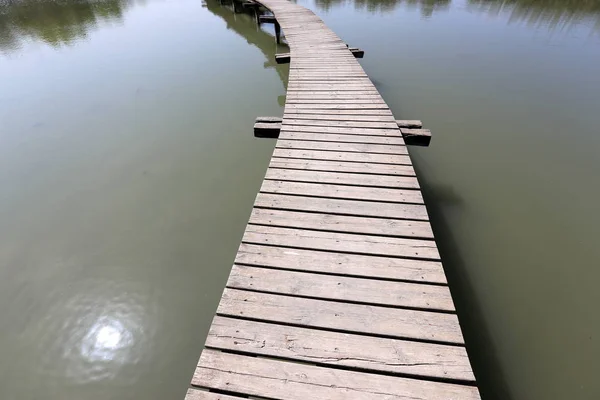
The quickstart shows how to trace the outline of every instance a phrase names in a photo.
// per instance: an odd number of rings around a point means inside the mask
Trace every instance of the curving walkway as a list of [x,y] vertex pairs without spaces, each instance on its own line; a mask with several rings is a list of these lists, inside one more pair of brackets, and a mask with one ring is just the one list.
[[480,398],[453,303],[416,176],[400,132],[391,111],[344,42],[312,12],[286,0],[263,0],[259,1],[276,15],[291,49],[290,75],[281,133],[256,201],[233,267],[186,397],[190,400],[257,398],[301,400],[318,399],[379,399],[468,400]]

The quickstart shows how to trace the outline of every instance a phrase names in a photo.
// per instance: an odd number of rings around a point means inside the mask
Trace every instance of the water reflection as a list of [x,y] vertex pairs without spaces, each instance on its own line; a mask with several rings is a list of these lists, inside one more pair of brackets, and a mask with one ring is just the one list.
[[468,6],[469,10],[474,10],[492,15],[496,15],[507,12],[510,16],[509,21],[514,22],[524,22],[531,25],[546,25],[551,28],[555,28],[568,27],[576,24],[589,22],[596,30],[600,28],[600,0],[540,0],[536,1],[518,0],[468,0]]
[[[287,86],[287,82],[289,75],[289,68],[285,65],[278,65],[275,61],[275,54],[289,52],[289,48],[285,43],[277,44],[275,38],[274,33],[269,33],[265,29],[273,29],[271,25],[263,26],[264,28],[259,27],[256,21],[256,17],[253,10],[247,9],[244,11],[234,7],[231,2],[227,3],[216,0],[206,0],[203,4],[211,13],[223,19],[227,23],[227,28],[235,32],[246,40],[250,44],[259,49],[265,57],[264,68],[274,68],[277,72],[283,84]],[[278,102],[282,107],[285,103],[285,97],[279,97]]]
[[126,352],[129,346],[133,341],[133,334],[126,328],[122,322],[109,316],[104,316],[97,321],[90,329],[87,333],[81,345],[81,355],[91,362],[106,361],[114,360]]
[[374,13],[384,13],[391,12],[402,6],[409,9],[418,8],[424,18],[429,18],[437,11],[448,11],[451,5],[456,6],[466,6],[469,11],[485,13],[490,15],[509,14],[509,22],[523,22],[534,25],[543,25],[553,28],[567,27],[577,24],[588,23],[595,29],[600,29],[600,0],[541,0],[537,1],[521,0],[394,0],[313,0],[316,7],[321,10],[328,11],[351,4],[358,10]]
[[124,10],[131,4],[131,0],[0,0],[0,50],[10,52],[19,48],[27,41],[40,41],[55,47],[67,45],[78,39],[85,38],[91,30],[96,29],[100,23],[122,23]]
[[399,6],[403,5],[412,8],[418,7],[424,17],[428,17],[438,10],[447,10],[452,0],[355,0],[351,1],[345,0],[315,0],[315,3],[318,8],[324,10],[329,10],[333,7],[350,3],[352,3],[357,10],[363,10],[374,13],[377,12],[390,12],[394,10]]

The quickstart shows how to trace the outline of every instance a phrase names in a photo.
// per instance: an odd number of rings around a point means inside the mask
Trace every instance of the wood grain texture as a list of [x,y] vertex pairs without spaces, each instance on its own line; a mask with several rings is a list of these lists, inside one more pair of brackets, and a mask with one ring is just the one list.
[[319,197],[333,199],[340,199],[396,203],[423,204],[423,199],[420,191],[412,190],[382,188],[354,186],[346,186],[331,184],[318,184],[306,182],[278,181],[274,180],[264,180],[262,185],[260,191],[264,193],[271,193],[293,195],[299,195]]
[[297,133],[301,132],[317,134],[338,134],[364,136],[376,136],[393,137],[401,140],[400,144],[403,144],[403,137],[401,131],[395,128],[391,129],[383,125],[372,124],[370,127],[354,125],[350,122],[344,125],[326,124],[319,125],[315,124],[311,125],[294,125],[288,124],[282,125],[281,131],[292,133]]
[[201,355],[200,362],[193,375],[192,384],[210,388],[257,396],[287,400],[323,399],[334,400],[446,400],[450,399],[475,400],[480,398],[477,389],[473,387],[446,383],[430,382],[398,377],[392,377],[348,371],[333,370],[328,368],[254,357],[225,353],[207,349]]
[[201,390],[189,388],[186,394],[185,400],[240,400],[240,397],[230,396],[212,392],[205,390]]
[[377,255],[432,260],[439,261],[439,254],[435,242],[427,240],[410,239],[368,235],[361,235],[345,233],[313,231],[297,229],[252,225],[248,225],[244,235],[242,241],[248,243],[331,251],[359,254]]
[[[285,140],[316,141],[328,142],[349,143],[375,144],[396,145],[405,145],[403,137],[397,137],[381,135],[368,136],[364,136],[357,134],[344,134],[326,133],[304,132],[289,130],[280,131],[279,138]],[[267,125],[278,125],[276,124],[264,124]],[[255,133],[256,131],[256,124],[255,125]],[[278,130],[278,127],[273,128]]]
[[455,311],[453,302],[447,286],[430,285],[408,282],[397,282],[351,277],[331,276],[306,272],[301,272],[269,269],[249,266],[234,265],[227,283],[228,288],[252,290],[263,292],[315,298],[329,300],[338,300],[353,303],[363,303],[370,304],[451,312]]
[[278,295],[226,288],[217,310],[218,315],[234,317],[241,317],[249,319],[323,329],[404,339],[415,339],[434,342],[465,345],[456,314],[365,305]]
[[327,143],[312,141],[286,140],[282,139],[277,141],[276,148],[298,149],[321,150],[344,152],[366,153],[381,154],[405,155],[409,154],[407,148],[403,145],[382,145],[359,143],[339,143],[331,142]]
[[298,211],[316,212],[334,215],[344,215],[364,217],[374,217],[423,221],[429,220],[427,211],[425,205],[395,203],[372,201],[362,201],[342,199],[313,197],[298,195],[272,194],[264,192],[258,194],[255,201],[255,208],[261,208]]
[[369,163],[372,164],[399,165],[411,165],[410,158],[406,155],[397,155],[379,154],[352,152],[332,151],[330,150],[326,151],[306,149],[297,149],[275,148],[273,152],[273,156],[278,157],[294,158],[311,160],[335,161]]
[[443,379],[450,379],[473,382],[474,378],[465,349],[461,347],[415,342],[403,340],[373,337],[250,321],[217,316],[214,320],[206,341],[207,347],[267,356],[290,359],[320,364],[358,368],[362,369]]
[[271,168],[266,171],[265,179],[272,180],[320,183],[336,184],[341,185],[366,186],[388,188],[411,189],[419,189],[419,184],[415,177],[383,175],[377,175],[350,173],[344,173],[321,171],[307,171],[303,170]]
[[415,221],[402,219],[372,218],[357,216],[338,215],[325,213],[303,212],[283,210],[254,208],[250,217],[249,223],[260,225],[264,225],[302,229],[321,230],[325,231],[369,234],[413,238],[433,239],[433,232],[428,221]]
[[446,284],[446,278],[440,262],[374,256],[370,256],[327,252],[314,250],[294,249],[272,246],[257,245],[242,243],[239,248],[235,262],[240,264],[303,271],[324,273],[348,276],[410,281],[427,283]]
[[414,168],[410,165],[376,164],[370,163],[335,161],[326,161],[310,159],[280,158],[278,157],[272,157],[269,168],[293,169],[338,172],[343,172],[388,175],[415,176]]

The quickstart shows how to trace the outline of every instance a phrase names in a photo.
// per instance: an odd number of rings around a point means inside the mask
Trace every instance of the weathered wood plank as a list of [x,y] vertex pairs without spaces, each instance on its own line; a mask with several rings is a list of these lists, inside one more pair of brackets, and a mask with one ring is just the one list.
[[397,120],[395,121],[399,128],[403,128],[416,129],[422,128],[422,122],[419,120]]
[[334,126],[308,125],[282,125],[281,130],[288,132],[301,132],[324,133],[352,135],[380,136],[393,137],[403,139],[403,137],[399,129],[393,129],[382,126],[378,126],[376,125],[372,128],[353,126],[349,123],[345,126]]
[[318,113],[321,115],[350,115],[348,116],[357,115],[379,115],[392,116],[391,110],[387,109],[371,109],[357,110],[345,109],[341,110],[337,109],[323,109],[319,110],[311,109],[296,109],[292,110],[288,110],[284,113],[309,114],[313,114]]
[[404,339],[414,339],[441,343],[464,344],[464,340],[455,314],[337,302],[238,290],[226,288],[217,310],[217,315],[236,317],[275,322],[300,326],[374,335]]
[[359,105],[382,104],[386,104],[384,100],[375,98],[359,99],[301,99],[297,99],[289,98],[286,103],[291,105],[298,104],[331,104],[348,105],[352,104]]
[[430,130],[426,129],[413,129],[401,128],[401,130],[404,140],[406,140],[407,144],[412,145],[425,146],[429,146],[432,136]]
[[272,138],[276,138],[280,136],[279,135],[281,128],[281,123],[268,123],[256,122],[254,125],[254,137]]
[[328,214],[300,212],[296,211],[255,208],[252,212],[249,223],[302,229],[310,229],[346,233],[359,233],[414,238],[433,239],[433,233],[429,222],[395,219],[373,218],[358,216],[334,215]]
[[350,277],[334,276],[304,272],[280,270],[238,265],[234,265],[227,283],[227,287],[232,288],[329,300],[336,300],[354,303],[360,303],[451,312],[455,311],[448,286],[432,285],[409,282],[388,281]]
[[325,399],[332,400],[363,400],[367,398],[374,400],[442,400],[450,399],[475,400],[480,398],[477,389],[470,386],[442,383],[340,370],[270,359],[231,354],[205,349],[201,355],[200,362],[193,375],[192,384],[200,386],[257,396],[287,400]]
[[240,397],[230,396],[204,390],[193,389],[189,388],[187,392],[185,400],[240,400]]
[[315,121],[320,120],[342,122],[347,122],[351,124],[354,122],[380,122],[389,123],[391,117],[387,115],[338,115],[334,114],[308,113],[296,113],[291,112],[284,114],[286,119],[305,120],[311,120]]
[[275,148],[273,154],[274,156],[281,157],[287,157],[305,159],[326,160],[333,161],[356,162],[361,162],[377,164],[386,164],[411,165],[410,159],[408,155],[399,155],[381,154],[369,153],[347,152],[326,151],[307,149],[297,149]]
[[236,319],[216,316],[213,322],[206,343],[208,347],[259,355],[290,359],[320,364],[358,368],[362,369],[417,376],[465,381],[475,381],[464,347],[450,346],[393,339],[372,337],[350,334]]
[[[365,92],[372,92],[376,89],[370,89],[369,87],[356,84],[347,84],[341,83],[337,85],[331,84],[315,84],[308,83],[304,84],[296,84],[288,86],[288,90],[299,91],[328,91],[333,89],[342,91],[347,90],[353,90],[365,88]],[[389,109],[386,104],[346,104],[348,105],[340,104],[286,104],[286,108],[293,109],[307,108],[318,109],[352,109],[356,110],[373,109]]]
[[349,254],[300,249],[294,249],[272,246],[266,246],[242,243],[239,248],[235,261],[238,264],[293,270],[334,274],[339,275],[409,281],[440,284],[447,284],[446,278],[440,262],[386,257]]
[[373,135],[345,134],[338,134],[322,132],[298,132],[288,127],[289,130],[280,130],[279,138],[283,140],[317,141],[324,142],[349,143],[374,144],[397,145],[405,145],[404,139],[401,137],[388,136],[382,135]]
[[283,126],[290,126],[293,130],[297,126],[308,126],[331,127],[359,128],[374,129],[386,129],[388,134],[393,134],[400,137],[401,135],[400,129],[396,127],[394,122],[390,121],[350,121],[346,120],[342,121],[318,119],[299,118],[301,119],[290,118],[289,114],[284,114]]
[[419,185],[417,179],[413,177],[382,175],[376,175],[349,173],[342,173],[322,171],[308,171],[289,169],[277,169],[273,168],[266,171],[265,180],[291,181],[315,183],[324,183],[340,185],[367,186],[387,188],[410,189],[418,189]]
[[341,100],[364,99],[380,99],[382,98],[378,95],[370,93],[354,93],[343,95],[345,94],[333,94],[329,92],[316,92],[313,94],[304,94],[307,92],[290,92],[286,94],[286,99],[290,101],[295,101],[307,99],[308,100],[315,100],[322,99],[335,100],[339,99]]
[[348,162],[324,161],[319,160],[293,159],[272,157],[269,167],[273,168],[309,170],[335,172],[363,173],[368,174],[393,175],[412,176],[416,175],[413,167],[409,165],[399,165],[377,164],[370,163]]
[[262,116],[260,116],[256,118],[255,123],[282,123],[282,117]]
[[343,215],[369,217],[375,217],[395,219],[406,219],[420,221],[428,221],[428,214],[425,206],[416,204],[390,203],[385,202],[359,201],[344,199],[326,198],[322,198],[299,195],[291,195],[264,193],[259,193],[256,198],[255,203],[255,207],[297,211],[319,212],[337,215]]
[[408,151],[404,145],[381,145],[357,143],[342,143],[330,142],[326,143],[313,141],[285,140],[281,139],[277,141],[276,148],[294,149],[315,150],[321,150],[341,152],[350,152],[365,153],[382,154],[407,155]]
[[380,236],[351,234],[347,233],[328,232],[254,225],[248,225],[242,240],[246,243],[282,246],[309,249],[344,252],[355,254],[377,255],[431,260],[438,261],[440,256],[434,241]]
[[423,199],[420,191],[415,190],[395,189],[361,186],[349,186],[330,184],[286,181],[264,180],[260,190],[265,193],[312,196],[328,198],[367,201],[406,203],[411,204],[423,204]]

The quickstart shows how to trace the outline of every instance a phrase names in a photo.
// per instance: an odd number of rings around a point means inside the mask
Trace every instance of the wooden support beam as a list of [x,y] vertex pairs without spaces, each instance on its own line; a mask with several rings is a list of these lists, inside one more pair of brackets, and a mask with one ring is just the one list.
[[257,123],[282,123],[282,118],[280,117],[275,117],[263,116],[259,116],[261,117],[257,117],[255,121]]
[[277,64],[285,64],[290,63],[291,59],[291,57],[290,53],[281,53],[275,55],[275,60]]
[[[290,63],[291,59],[291,54],[289,53],[278,53],[280,54],[276,54],[275,59],[278,65],[279,64],[285,64]],[[356,48],[349,48],[349,49],[355,57],[356,58],[363,58],[364,56],[364,51],[360,49]]]
[[255,121],[254,128],[254,136],[260,138],[278,138],[281,128],[282,118],[276,117],[257,117]]
[[281,27],[279,23],[280,22],[275,21],[275,29],[276,43],[279,44],[280,44],[281,40]]
[[394,122],[396,122],[399,128],[419,129],[422,128],[422,122],[419,120],[397,120]]
[[275,23],[276,21],[276,20],[275,16],[271,15],[262,15],[260,16],[259,17],[259,22],[262,23]]
[[349,48],[350,52],[351,51],[355,58],[363,58],[365,53],[364,50],[357,48]]
[[431,139],[431,131],[427,129],[418,129],[400,128],[403,137],[406,145],[425,146],[429,146]]
[[[422,125],[421,121],[417,120],[396,120],[403,138],[406,145],[423,146],[429,146],[431,139],[431,132],[427,129],[421,129]],[[264,116],[256,118],[254,128],[254,136],[261,138],[278,138],[279,136],[282,125],[282,118],[278,117],[267,117]]]

